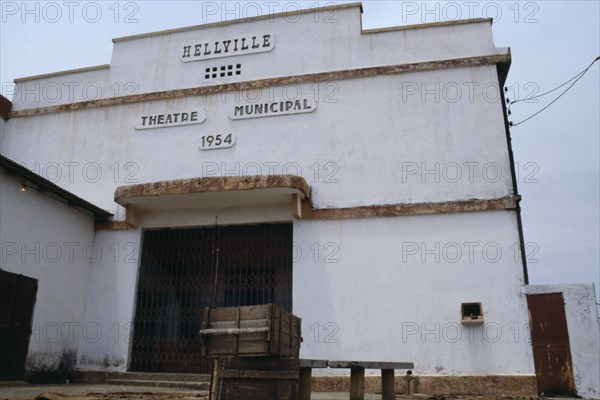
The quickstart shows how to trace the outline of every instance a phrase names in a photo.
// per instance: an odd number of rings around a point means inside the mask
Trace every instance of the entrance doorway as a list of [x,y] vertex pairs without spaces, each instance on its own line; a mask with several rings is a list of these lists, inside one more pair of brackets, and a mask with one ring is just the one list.
[[543,294],[527,295],[528,307],[530,311],[533,353],[539,396],[565,395],[572,396],[576,395],[572,364],[568,331],[564,305],[563,293],[549,293]]
[[21,379],[25,371],[25,364],[31,332],[33,313],[37,295],[38,281],[32,278],[0,270],[0,355],[0,379]]
[[208,360],[202,357],[199,332],[202,322],[203,307],[227,307],[275,303],[288,311],[292,312],[292,224],[264,224],[184,229],[149,230],[144,232],[137,292],[130,370],[145,372],[209,373]]

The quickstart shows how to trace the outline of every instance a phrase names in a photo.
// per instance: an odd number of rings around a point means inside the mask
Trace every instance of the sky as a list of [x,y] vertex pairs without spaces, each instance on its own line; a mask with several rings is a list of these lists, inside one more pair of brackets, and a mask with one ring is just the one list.
[[[511,129],[521,203],[530,283],[595,283],[598,303],[600,298],[600,62],[596,62],[582,78],[553,105],[533,118]],[[156,1],[76,1],[30,2],[2,0],[0,28],[0,93],[11,99],[14,78],[110,63],[112,50],[112,38],[224,20],[344,3],[339,2],[295,1],[244,2]],[[363,1],[363,29],[473,18],[494,18],[493,31],[496,47],[511,47],[512,63],[506,84],[508,99],[525,99],[554,89],[585,69],[600,53],[600,1],[432,1]],[[517,123],[537,112],[558,96],[566,86],[548,95],[512,105],[510,120]]]

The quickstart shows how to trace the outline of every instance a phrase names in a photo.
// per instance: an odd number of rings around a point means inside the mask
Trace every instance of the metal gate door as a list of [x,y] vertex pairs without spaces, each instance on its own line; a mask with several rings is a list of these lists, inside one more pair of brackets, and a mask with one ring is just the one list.
[[0,378],[9,379],[21,379],[25,371],[24,366],[31,334],[33,312],[36,300],[38,281],[32,278],[0,270],[0,355]]
[[202,309],[207,306],[224,307],[274,303],[291,312],[292,304],[292,224],[270,224],[203,228],[148,231],[144,232],[141,262],[139,274],[130,370],[150,372],[209,373],[208,360],[201,357],[199,330],[202,322]]
[[539,394],[540,396],[565,395],[576,395],[571,358],[570,346],[562,293],[552,293],[548,294],[527,295],[528,307],[530,312],[534,360]]

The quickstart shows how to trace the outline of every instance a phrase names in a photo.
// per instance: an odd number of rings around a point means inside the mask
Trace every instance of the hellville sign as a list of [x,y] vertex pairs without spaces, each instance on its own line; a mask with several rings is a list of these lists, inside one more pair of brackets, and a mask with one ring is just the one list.
[[275,34],[265,34],[263,35],[246,35],[224,40],[213,40],[203,41],[199,43],[187,44],[183,46],[183,52],[181,58],[182,62],[198,61],[223,57],[266,52],[273,50],[275,43]]

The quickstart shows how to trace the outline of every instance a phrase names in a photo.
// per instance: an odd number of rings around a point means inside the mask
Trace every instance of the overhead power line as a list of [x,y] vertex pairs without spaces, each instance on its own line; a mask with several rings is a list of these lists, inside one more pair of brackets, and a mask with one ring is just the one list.
[[599,56],[591,62],[585,69],[567,81],[558,86],[557,87],[539,95],[522,99],[515,100],[511,102],[508,102],[508,111],[510,116],[510,107],[511,105],[522,101],[536,99],[544,96],[553,92],[570,83],[571,83],[565,90],[547,105],[535,113],[523,120],[517,123],[509,122],[510,127],[517,126],[529,120],[538,115],[549,107],[553,104],[559,99],[584,76],[587,71],[591,68],[593,64],[600,60],[600,56]]

